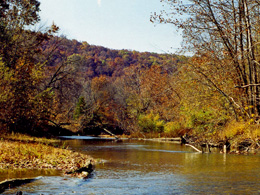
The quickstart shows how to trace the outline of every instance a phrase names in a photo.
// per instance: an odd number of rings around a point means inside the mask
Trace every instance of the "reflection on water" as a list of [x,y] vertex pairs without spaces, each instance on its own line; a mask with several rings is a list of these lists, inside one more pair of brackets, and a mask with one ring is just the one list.
[[126,141],[119,143],[114,142],[111,140],[97,139],[89,139],[85,136],[83,140],[76,140],[70,139],[64,141],[74,150],[83,152],[92,156],[97,159],[104,159],[105,163],[96,165],[96,171],[91,179],[84,180],[67,177],[43,177],[35,182],[21,187],[12,191],[6,191],[5,194],[11,194],[19,190],[25,191],[28,194],[121,194],[260,194],[260,156],[231,155],[215,153],[209,154],[205,154],[195,153],[192,148],[169,143],[165,143],[137,141]]

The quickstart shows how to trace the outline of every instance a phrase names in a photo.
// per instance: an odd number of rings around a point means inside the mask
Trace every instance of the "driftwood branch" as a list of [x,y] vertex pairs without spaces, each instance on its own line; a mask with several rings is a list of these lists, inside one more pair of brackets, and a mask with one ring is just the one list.
[[119,138],[114,134],[108,130],[104,128],[103,129],[103,130],[112,136],[115,137],[116,140],[119,140]]
[[194,146],[189,144],[185,144],[186,146],[190,146],[191,147],[195,150],[200,153],[201,153],[203,152]]

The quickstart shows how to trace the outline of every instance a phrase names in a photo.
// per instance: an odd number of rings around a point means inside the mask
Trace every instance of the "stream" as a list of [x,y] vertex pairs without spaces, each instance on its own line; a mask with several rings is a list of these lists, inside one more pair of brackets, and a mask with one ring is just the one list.
[[95,166],[95,170],[91,177],[86,180],[75,178],[61,176],[61,173],[57,171],[11,171],[1,173],[0,180],[15,177],[38,177],[37,181],[6,191],[2,194],[14,194],[18,191],[22,191],[26,194],[129,194],[230,194],[260,194],[260,155],[247,155],[221,154],[218,152],[203,154],[195,152],[192,148],[178,144],[146,141],[125,140],[122,142],[116,142],[112,139],[108,139],[82,136],[73,136],[69,137],[62,137],[63,141],[73,150],[88,154],[96,159],[103,161]]

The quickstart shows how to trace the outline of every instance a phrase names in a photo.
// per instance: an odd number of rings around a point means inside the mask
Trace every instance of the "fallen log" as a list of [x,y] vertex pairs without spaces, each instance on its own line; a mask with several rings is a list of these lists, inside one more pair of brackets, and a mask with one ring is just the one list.
[[110,135],[114,137],[115,137],[116,140],[119,140],[119,138],[114,134],[108,130],[104,128],[103,129],[104,131]]
[[158,138],[161,139],[163,141],[176,142],[181,142],[181,138],[180,137],[177,137],[173,138]]

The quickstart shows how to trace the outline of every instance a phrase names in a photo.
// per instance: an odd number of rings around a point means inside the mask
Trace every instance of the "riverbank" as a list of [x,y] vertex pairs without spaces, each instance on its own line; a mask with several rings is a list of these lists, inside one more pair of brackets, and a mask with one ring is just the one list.
[[64,145],[60,145],[60,141],[54,139],[38,138],[32,137],[20,134],[9,134],[7,135],[2,135],[0,138],[0,169],[4,170],[7,169],[52,169],[59,170],[64,173],[66,172],[75,170],[81,167],[85,167],[89,164],[91,159],[93,161],[92,157],[77,152],[71,151],[68,147]]
[[[118,136],[119,138],[128,139],[145,140],[149,141],[164,142],[174,143],[185,144],[196,147],[199,151],[204,152],[211,152],[209,148],[219,148],[221,153],[230,153],[243,154],[254,153],[252,154],[260,153],[260,142],[259,129],[256,131],[251,131],[251,133],[243,134],[238,134],[234,136],[227,137],[227,130],[224,132],[220,135],[214,134],[215,135],[201,134],[195,133],[191,131],[182,135],[174,137],[169,137],[165,134],[155,133],[141,133],[143,134],[138,133],[127,135]],[[232,132],[232,127],[228,130]]]

